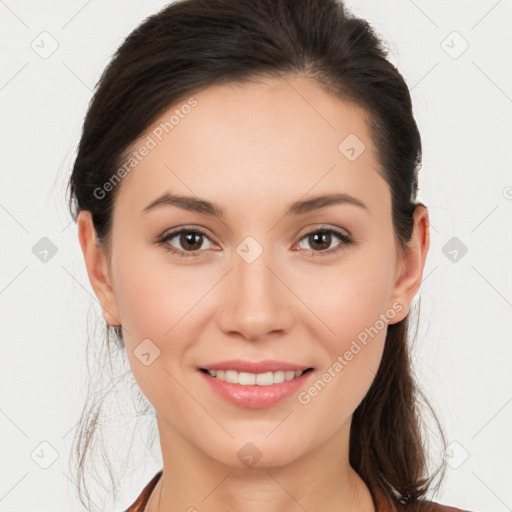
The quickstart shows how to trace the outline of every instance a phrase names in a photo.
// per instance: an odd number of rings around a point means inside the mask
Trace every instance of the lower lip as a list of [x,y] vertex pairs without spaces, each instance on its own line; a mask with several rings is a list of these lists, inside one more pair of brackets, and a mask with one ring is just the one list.
[[214,391],[232,403],[239,406],[249,408],[262,408],[271,406],[287,398],[299,390],[314,371],[310,370],[303,374],[299,377],[292,380],[267,386],[233,384],[213,377],[207,373],[199,370],[199,373],[203,376]]

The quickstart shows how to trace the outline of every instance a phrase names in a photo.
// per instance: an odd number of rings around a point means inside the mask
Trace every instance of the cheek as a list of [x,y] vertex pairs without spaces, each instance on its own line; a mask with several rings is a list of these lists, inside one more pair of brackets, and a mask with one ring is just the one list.
[[132,342],[137,343],[138,338],[154,338],[158,340],[164,340],[171,336],[184,324],[190,321],[188,315],[193,314],[195,306],[211,287],[211,279],[206,275],[202,279],[200,270],[192,266],[178,268],[166,263],[164,258],[156,263],[148,264],[147,258],[137,258],[135,254],[129,257],[123,258],[117,262],[115,278],[116,285],[116,298],[122,322],[132,336]]
[[[116,299],[122,325],[127,355],[135,378],[144,394],[151,393],[151,387],[160,386],[167,377],[163,368],[167,368],[172,372],[175,361],[180,361],[182,353],[186,350],[185,342],[186,336],[179,335],[189,319],[193,317],[194,307],[201,295],[201,286],[196,279],[193,283],[191,273],[172,271],[170,265],[149,265],[133,253],[126,257],[118,259],[114,268],[116,269],[114,277]],[[139,359],[143,353],[149,353],[145,360],[152,359],[150,366],[144,365],[143,359]]]
[[300,296],[304,298],[311,310],[315,312],[327,329],[323,339],[327,341],[332,349],[343,349],[346,344],[377,322],[381,326],[381,315],[386,313],[392,291],[392,280],[394,265],[394,255],[392,246],[383,251],[383,246],[376,243],[362,250],[351,253],[337,266],[325,267],[314,273],[302,272],[297,282],[300,286]]
[[323,421],[329,421],[329,414],[340,414],[339,421],[343,421],[354,411],[366,394],[377,373],[383,353],[388,323],[395,316],[395,311],[389,308],[389,297],[392,290],[392,280],[394,260],[393,248],[383,251],[380,245],[380,257],[376,258],[372,250],[358,252],[356,257],[346,260],[341,266],[316,274],[315,278],[309,277],[301,293],[309,299],[308,304],[321,320],[313,323],[318,326],[313,335],[322,345],[324,356],[313,389],[302,397],[302,403],[312,403],[317,415],[327,414]]
[[[149,265],[133,253],[129,257],[119,258],[115,267],[116,299],[120,315],[128,360],[134,377],[142,393],[157,410],[165,410],[170,400],[181,406],[186,406],[179,399],[180,387],[173,378],[188,347],[186,330],[195,319],[193,314],[201,309],[195,307],[200,299],[211,287],[211,279],[198,279],[197,274],[183,269],[173,270],[171,265],[161,263]],[[187,410],[181,410],[182,415]]]
[[[321,342],[324,356],[316,378],[302,396],[298,396],[299,403],[312,406],[309,411],[319,424],[330,425],[333,433],[338,426],[348,420],[364,398],[374,380],[381,362],[387,332],[386,303],[381,295],[371,288],[349,280],[345,288],[337,291],[337,300],[325,304],[321,314],[322,320],[329,326],[329,331],[322,330],[323,336],[317,336]],[[330,297],[336,296],[330,291]]]

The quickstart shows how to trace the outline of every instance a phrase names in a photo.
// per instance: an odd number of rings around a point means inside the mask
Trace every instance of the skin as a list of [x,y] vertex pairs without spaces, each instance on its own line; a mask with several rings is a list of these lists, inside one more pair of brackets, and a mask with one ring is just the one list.
[[[254,360],[278,359],[315,367],[310,386],[344,353],[359,334],[397,304],[402,308],[388,323],[402,321],[418,291],[429,246],[428,210],[420,205],[415,209],[413,237],[404,251],[399,248],[393,233],[390,188],[378,172],[380,165],[365,122],[366,111],[331,96],[306,77],[214,86],[193,95],[199,103],[118,185],[113,217],[112,246],[98,247],[89,211],[79,213],[78,233],[90,281],[110,325],[122,324],[128,359],[139,387],[156,410],[164,472],[145,510],[182,510],[267,512],[290,511],[374,511],[369,489],[349,464],[349,436],[352,414],[367,393],[381,361],[386,332],[386,326],[305,406],[294,395],[269,408],[249,409],[232,405],[210,390],[196,368],[210,362],[234,358]],[[164,191],[199,197],[218,204],[226,212],[223,219],[167,206],[142,214],[142,210]],[[285,211],[292,202],[332,191],[347,193],[366,203],[367,210],[348,204],[332,205],[306,214],[285,217]],[[185,225],[208,233],[196,243],[196,256],[177,256],[154,242],[161,234]],[[357,243],[345,246],[335,234],[322,246],[322,239],[304,236],[311,230],[332,227],[349,233]],[[349,161],[337,147],[352,132],[367,146],[357,160]],[[256,260],[248,264],[235,249],[250,234],[264,250]],[[147,367],[132,352],[147,337],[160,349],[160,355]],[[246,467],[236,454],[248,441],[256,445],[262,456],[254,467]],[[190,253],[195,249],[178,236],[165,243]],[[169,117],[175,105],[152,125],[151,130]],[[321,255],[322,249],[340,247],[335,254]],[[149,131],[132,147],[139,147]]]

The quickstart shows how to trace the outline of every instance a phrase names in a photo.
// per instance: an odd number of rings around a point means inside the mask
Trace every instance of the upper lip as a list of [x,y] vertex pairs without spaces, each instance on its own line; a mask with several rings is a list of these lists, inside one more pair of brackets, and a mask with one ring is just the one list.
[[236,360],[228,360],[211,363],[200,367],[200,369],[213,370],[234,370],[240,372],[254,373],[256,374],[269,372],[286,371],[302,371],[313,367],[288,362],[273,360],[266,360],[255,362],[238,359]]

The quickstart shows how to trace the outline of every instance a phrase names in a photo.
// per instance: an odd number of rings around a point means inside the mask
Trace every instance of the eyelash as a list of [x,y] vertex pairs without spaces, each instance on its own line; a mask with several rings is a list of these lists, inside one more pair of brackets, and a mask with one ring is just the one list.
[[[155,241],[159,246],[163,246],[166,251],[182,256],[188,257],[190,256],[194,257],[199,255],[200,250],[194,251],[184,251],[176,248],[166,242],[183,233],[191,234],[189,233],[199,234],[209,239],[208,235],[200,229],[191,229],[184,228],[162,235]],[[323,256],[333,254],[343,249],[343,246],[347,246],[353,244],[354,242],[351,237],[336,229],[332,228],[318,228],[316,229],[304,234],[299,241],[299,242],[312,234],[321,233],[333,234],[341,240],[341,243],[335,248],[321,251],[307,250],[314,255],[319,255]]]

